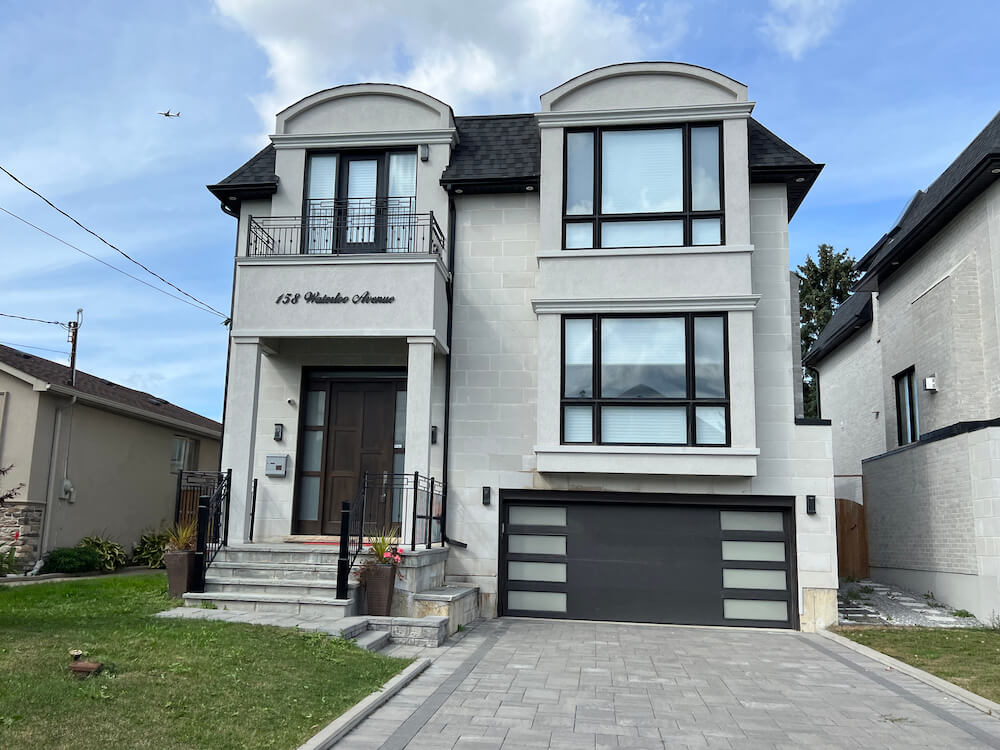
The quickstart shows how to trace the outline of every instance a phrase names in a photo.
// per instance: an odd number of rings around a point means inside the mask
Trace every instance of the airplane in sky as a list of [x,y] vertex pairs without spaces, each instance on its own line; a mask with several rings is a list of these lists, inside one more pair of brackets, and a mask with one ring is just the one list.
[[157,114],[161,115],[168,118],[175,117],[180,117],[181,112],[173,113],[168,109],[166,112],[157,112]]

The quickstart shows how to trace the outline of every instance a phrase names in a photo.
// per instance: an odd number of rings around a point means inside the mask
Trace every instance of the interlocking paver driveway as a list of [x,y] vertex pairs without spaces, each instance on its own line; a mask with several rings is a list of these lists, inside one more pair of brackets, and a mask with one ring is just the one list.
[[496,620],[482,624],[445,658],[447,668],[433,667],[341,741],[340,748],[480,749],[495,748],[760,748],[1000,748],[1000,721],[919,682],[819,636],[786,632],[522,620]]

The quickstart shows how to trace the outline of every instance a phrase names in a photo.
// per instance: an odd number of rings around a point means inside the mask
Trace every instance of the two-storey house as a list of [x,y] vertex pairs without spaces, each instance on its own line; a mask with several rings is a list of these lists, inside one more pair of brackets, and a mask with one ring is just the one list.
[[711,70],[679,63],[631,63],[589,71],[542,95],[538,113],[456,118],[448,104],[406,87],[378,84],[340,86],[311,95],[279,113],[271,144],[211,190],[239,223],[222,463],[232,469],[231,541],[259,544],[331,541],[341,533],[343,503],[363,504],[366,531],[396,525],[408,550],[445,543],[447,581],[478,587],[482,613],[630,621],[814,628],[835,621],[837,581],[829,427],[796,419],[797,294],[789,277],[788,222],[821,169],[752,119],[746,86]]
[[997,301],[1000,297],[1000,118],[998,114],[930,186],[916,193],[893,226],[857,263],[862,275],[853,294],[837,311],[804,360],[820,373],[823,415],[832,419],[836,496],[865,505],[871,576],[921,593],[930,592],[943,601],[986,618],[1000,610],[1000,321]]

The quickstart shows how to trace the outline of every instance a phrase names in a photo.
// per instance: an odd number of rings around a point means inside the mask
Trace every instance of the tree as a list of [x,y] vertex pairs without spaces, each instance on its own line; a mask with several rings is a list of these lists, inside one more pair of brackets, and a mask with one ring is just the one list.
[[[6,500],[10,500],[17,496],[22,488],[25,486],[23,482],[6,491],[0,491],[0,508],[4,505]],[[13,469],[13,465],[5,467],[0,466],[0,478],[4,477]]]
[[[830,244],[819,244],[816,262],[809,254],[804,264],[797,267],[802,280],[800,286],[800,341],[803,358],[823,329],[829,322],[837,308],[850,297],[852,288],[861,274],[854,268],[855,262],[848,249],[838,252]],[[813,375],[809,369],[803,367],[804,414],[808,417],[818,417],[820,413],[818,391]]]

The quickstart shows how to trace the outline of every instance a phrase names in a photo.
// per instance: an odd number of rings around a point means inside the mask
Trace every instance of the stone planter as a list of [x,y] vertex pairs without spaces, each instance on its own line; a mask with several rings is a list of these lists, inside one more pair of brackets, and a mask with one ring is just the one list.
[[389,616],[391,610],[396,578],[396,565],[379,564],[368,567],[365,572],[365,583],[368,614],[372,616]]
[[185,593],[192,590],[197,581],[197,563],[199,558],[193,550],[176,550],[164,552],[164,561],[168,578],[168,592],[171,597],[179,598]]

